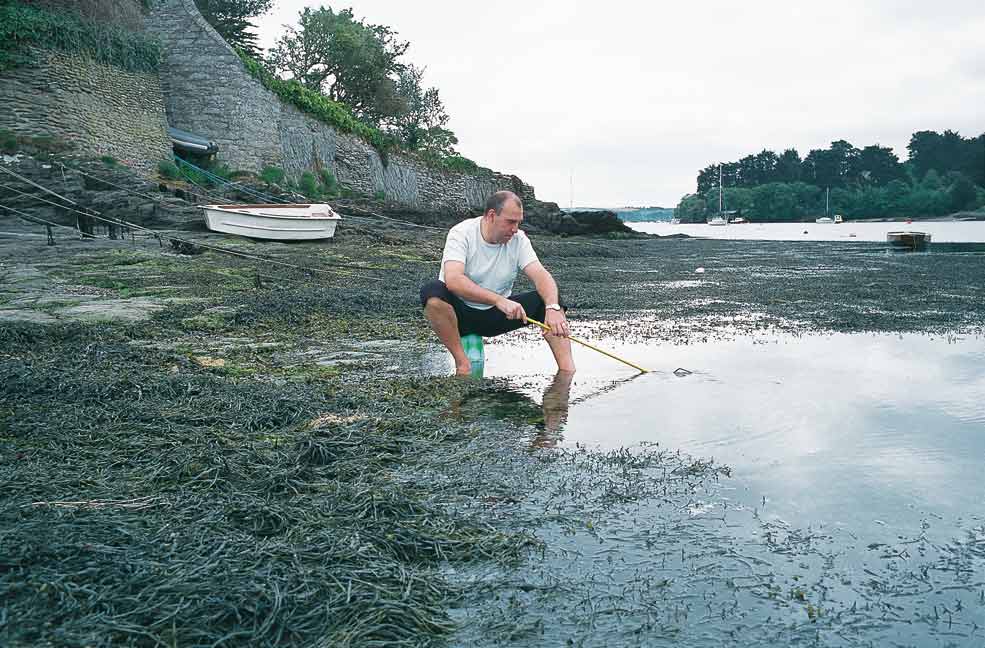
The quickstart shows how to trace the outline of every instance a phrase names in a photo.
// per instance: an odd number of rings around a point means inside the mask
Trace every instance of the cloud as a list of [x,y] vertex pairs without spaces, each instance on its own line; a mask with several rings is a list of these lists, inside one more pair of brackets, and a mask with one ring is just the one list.
[[[813,3],[659,3],[507,0],[491,5],[434,0],[424,4],[386,3],[350,1],[357,16],[392,27],[411,44],[408,59],[428,69],[424,81],[439,88],[464,154],[485,166],[517,174],[536,187],[539,198],[567,203],[572,172],[584,179],[579,186],[581,205],[672,204],[693,188],[697,171],[709,164],[769,149],[797,148],[802,154],[841,138],[860,146],[878,143],[892,147],[902,159],[912,131],[949,128],[969,133],[982,131],[979,107],[985,104],[985,84],[972,82],[985,76],[985,61],[980,54],[980,34],[985,33],[985,4],[961,0],[949,2],[946,10],[917,0]],[[268,46],[305,3],[283,0],[260,29],[261,43]]]

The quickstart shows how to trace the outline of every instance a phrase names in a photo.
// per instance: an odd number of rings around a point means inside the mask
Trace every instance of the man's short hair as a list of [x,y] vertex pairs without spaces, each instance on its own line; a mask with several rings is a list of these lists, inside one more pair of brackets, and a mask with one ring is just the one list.
[[514,192],[503,190],[494,193],[487,199],[483,213],[488,213],[489,210],[494,210],[498,217],[501,213],[507,201],[511,200],[515,202],[518,207],[522,209],[523,205],[521,200]]

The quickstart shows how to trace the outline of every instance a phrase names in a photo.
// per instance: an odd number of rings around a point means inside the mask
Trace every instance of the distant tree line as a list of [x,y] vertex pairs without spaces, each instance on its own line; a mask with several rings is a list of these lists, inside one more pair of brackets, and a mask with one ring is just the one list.
[[427,162],[456,170],[471,171],[477,168],[474,163],[459,155],[455,149],[458,141],[453,131],[446,128],[449,118],[437,89],[423,84],[424,70],[404,59],[410,43],[400,39],[389,26],[370,24],[356,17],[351,9],[335,10],[329,7],[305,8],[300,12],[297,26],[290,26],[265,55],[256,45],[251,19],[269,11],[274,0],[195,0],[202,14],[225,40],[259,63],[273,76],[298,85],[300,93],[280,85],[283,97],[298,97],[303,108],[317,104],[323,114],[332,113],[323,101],[304,98],[305,90],[343,106],[355,119],[383,135],[372,138],[377,146],[379,142],[394,143],[401,148],[419,153]]
[[[909,159],[903,164],[889,147],[874,145],[858,149],[845,140],[833,141],[829,149],[812,149],[803,160],[795,149],[788,149],[779,155],[769,150],[721,165],[725,211],[739,210],[745,218],[761,221],[783,221],[809,219],[824,214],[826,198],[830,213],[839,213],[849,217],[933,216],[985,207],[985,134],[966,139],[953,131],[920,131],[913,134],[908,145]],[[701,221],[718,212],[719,164],[701,169],[697,178],[697,192],[683,197],[675,214],[684,221]]]

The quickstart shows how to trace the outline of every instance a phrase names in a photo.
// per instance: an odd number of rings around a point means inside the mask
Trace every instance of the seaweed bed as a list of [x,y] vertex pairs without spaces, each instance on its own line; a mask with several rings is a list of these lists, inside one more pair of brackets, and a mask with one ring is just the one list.
[[[426,376],[420,369],[422,350],[432,340],[419,312],[416,287],[436,273],[443,234],[391,225],[341,227],[335,241],[315,244],[266,244],[227,239],[193,228],[180,236],[300,266],[295,268],[183,246],[183,255],[151,238],[81,240],[58,230],[56,246],[46,246],[43,228],[6,221],[0,245],[0,644],[11,646],[419,645],[521,643],[544,645],[735,641],[866,645],[893,634],[904,615],[886,598],[916,581],[889,566],[860,605],[824,613],[812,590],[775,582],[757,560],[737,554],[726,528],[705,531],[686,511],[728,474],[728,468],[657,447],[607,453],[530,448],[542,422],[519,406],[506,414],[495,404],[503,384]],[[876,245],[543,237],[533,241],[561,285],[575,322],[597,321],[591,336],[625,335],[679,343],[766,328],[790,331],[917,331],[981,333],[985,317],[981,247],[969,246],[924,254],[893,254]],[[928,549],[925,563],[947,575],[959,607],[923,606],[904,621],[932,628],[935,641],[982,641],[984,531],[975,531],[960,545]],[[611,558],[592,574],[564,572],[568,556],[584,542],[597,543],[606,518],[666,562],[680,548],[681,572],[661,582],[640,561],[616,587]],[[823,540],[791,529],[773,530],[766,551],[817,559]],[[783,602],[782,623],[747,618],[739,591],[759,592],[758,601]],[[699,634],[687,625],[697,582],[715,630]],[[664,512],[653,534],[625,520],[643,502]]]

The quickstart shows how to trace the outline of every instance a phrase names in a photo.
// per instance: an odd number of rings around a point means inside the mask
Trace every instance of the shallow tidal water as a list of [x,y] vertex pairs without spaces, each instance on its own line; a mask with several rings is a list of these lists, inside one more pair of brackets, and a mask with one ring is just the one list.
[[[654,443],[726,463],[742,486],[735,499],[766,502],[792,523],[850,524],[854,529],[918,516],[916,509],[957,516],[985,511],[985,339],[883,334],[746,338],[680,346],[598,345],[655,372],[632,378],[632,370],[584,348],[576,351],[582,374],[574,378],[567,419],[559,431],[559,443],[609,447]],[[544,349],[491,344],[485,376],[516,376],[530,359],[550,368],[550,355]],[[691,375],[674,375],[678,367],[692,371]],[[542,399],[533,386],[521,388]],[[627,381],[607,386],[609,379]]]
[[[551,354],[535,333],[487,341],[484,377],[495,379],[519,400],[539,404],[544,414],[531,445],[556,449],[658,447],[727,465],[732,473],[713,490],[691,500],[677,522],[668,522],[665,509],[645,504],[585,538],[546,530],[546,540],[579,556],[540,564],[544,581],[566,571],[574,582],[594,583],[583,595],[621,600],[623,614],[581,627],[585,606],[542,600],[545,619],[567,608],[572,622],[543,633],[545,645],[580,636],[589,646],[634,637],[643,646],[686,640],[693,645],[714,645],[726,639],[753,646],[776,643],[834,645],[985,646],[985,337],[909,334],[761,335],[683,345],[627,344],[604,338],[588,341],[652,370],[644,375],[576,344],[577,375],[570,382],[554,379]],[[653,625],[652,577],[680,587],[673,611]],[[656,554],[651,531],[673,527]],[[693,551],[703,556],[703,568],[719,572],[714,578],[685,558]],[[600,534],[608,539],[600,555],[594,539]],[[666,565],[680,548],[679,566]],[[614,555],[625,567],[612,569]]]

